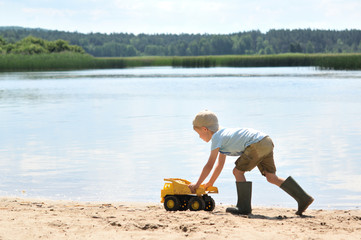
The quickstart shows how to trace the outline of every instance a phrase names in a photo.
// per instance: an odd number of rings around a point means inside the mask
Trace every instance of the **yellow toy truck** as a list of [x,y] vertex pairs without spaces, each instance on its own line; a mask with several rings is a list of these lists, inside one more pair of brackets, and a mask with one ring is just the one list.
[[161,203],[164,203],[164,206],[167,211],[184,211],[188,209],[192,211],[197,211],[202,210],[209,211],[213,211],[215,207],[215,202],[213,198],[208,195],[208,193],[218,193],[218,188],[213,186],[209,187],[206,190],[203,184],[197,189],[195,194],[192,194],[188,186],[191,182],[183,179],[177,178],[165,178],[164,181],[169,181],[164,184],[163,190],[162,188],[161,193]]

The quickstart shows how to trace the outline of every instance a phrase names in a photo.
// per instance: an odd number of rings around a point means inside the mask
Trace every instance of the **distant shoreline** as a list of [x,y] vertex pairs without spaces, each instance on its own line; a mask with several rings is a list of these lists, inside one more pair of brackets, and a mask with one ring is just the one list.
[[[330,29],[312,29],[308,28],[302,29],[272,29],[263,33],[257,30],[234,32],[226,34],[208,33],[181,33],[177,34],[165,33],[152,33],[154,34],[141,33],[137,34],[121,32],[119,33],[113,32],[109,34],[101,33],[88,33],[70,32],[33,28],[9,27],[0,27],[0,53],[1,53],[1,48],[8,53],[16,41],[22,41],[30,36],[48,41],[64,40],[73,45],[76,45],[84,49],[86,53],[96,57],[116,57],[121,56],[125,57],[138,56],[197,56],[246,54],[251,55],[261,55],[295,53],[352,53],[361,52],[360,37],[361,39],[361,30],[355,29],[334,30]],[[15,47],[22,51],[27,50],[39,52],[41,50],[28,45],[23,48]],[[39,46],[36,41],[31,41]],[[1,46],[5,43],[6,46]]]

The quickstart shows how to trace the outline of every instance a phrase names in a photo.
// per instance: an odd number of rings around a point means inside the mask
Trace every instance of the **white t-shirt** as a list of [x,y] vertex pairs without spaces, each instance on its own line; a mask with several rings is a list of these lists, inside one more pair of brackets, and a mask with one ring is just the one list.
[[218,148],[220,152],[226,155],[231,156],[240,156],[245,149],[245,148],[254,143],[258,142],[268,135],[264,133],[250,128],[223,128],[214,133],[212,137],[211,150]]

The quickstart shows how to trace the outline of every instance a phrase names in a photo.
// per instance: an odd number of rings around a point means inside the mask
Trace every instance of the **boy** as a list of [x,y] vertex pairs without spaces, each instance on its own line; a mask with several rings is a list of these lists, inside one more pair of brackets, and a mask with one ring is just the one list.
[[251,207],[251,200],[252,182],[247,182],[244,173],[250,171],[257,166],[262,175],[266,177],[267,181],[278,186],[295,199],[298,203],[297,215],[301,215],[313,201],[314,199],[305,192],[295,181],[291,176],[285,180],[277,176],[273,156],[273,150],[274,146],[270,137],[263,133],[253,129],[241,128],[219,128],[217,116],[211,111],[206,110],[198,113],[193,121],[193,128],[198,133],[200,138],[206,142],[212,141],[211,152],[208,161],[204,167],[198,181],[189,185],[190,190],[194,193],[199,186],[207,177],[211,171],[219,154],[218,161],[210,180],[204,186],[212,186],[218,177],[222,170],[225,162],[226,156],[241,156],[236,160],[233,172],[236,180],[236,184],[238,199],[236,207],[227,208],[226,211],[235,214],[250,214],[252,210]]

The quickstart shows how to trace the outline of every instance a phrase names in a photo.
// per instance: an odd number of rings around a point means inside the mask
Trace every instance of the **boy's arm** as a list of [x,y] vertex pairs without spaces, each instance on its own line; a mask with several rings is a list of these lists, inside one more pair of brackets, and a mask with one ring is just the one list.
[[221,153],[219,155],[217,164],[213,173],[210,179],[206,185],[205,183],[205,187],[213,186],[214,183],[220,174],[223,168],[225,163],[226,155]]
[[196,189],[199,188],[199,187],[209,174],[211,171],[217,158],[219,150],[219,148],[218,148],[211,151],[208,161],[204,167],[200,176],[198,180],[195,184],[190,184],[189,187],[190,188],[192,193],[195,193]]

